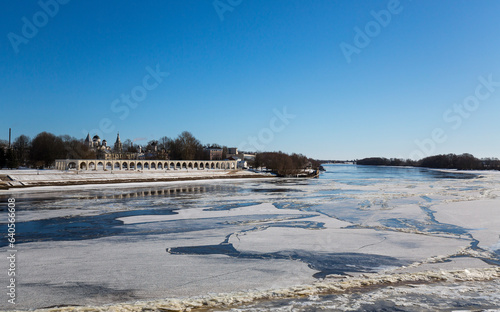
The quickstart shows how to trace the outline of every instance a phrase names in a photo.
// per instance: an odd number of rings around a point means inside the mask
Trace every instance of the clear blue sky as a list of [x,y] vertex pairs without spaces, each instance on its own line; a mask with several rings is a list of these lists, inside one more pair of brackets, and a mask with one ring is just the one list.
[[[351,159],[372,156],[403,157],[443,153],[471,153],[479,157],[500,157],[500,62],[499,1],[338,1],[258,0],[111,1],[41,0],[42,5],[36,1],[12,1],[1,11],[0,80],[0,139],[8,139],[8,128],[12,127],[14,138],[23,133],[32,137],[43,131],[83,138],[98,129],[103,139],[114,142],[118,130],[123,139],[129,138],[141,143],[164,136],[174,137],[184,130],[190,131],[203,143],[218,143],[247,149],[276,150],[301,153],[320,159]],[[156,80],[149,74],[157,68],[163,73]],[[295,118],[276,117],[285,110]],[[130,96],[128,105],[121,95]]]

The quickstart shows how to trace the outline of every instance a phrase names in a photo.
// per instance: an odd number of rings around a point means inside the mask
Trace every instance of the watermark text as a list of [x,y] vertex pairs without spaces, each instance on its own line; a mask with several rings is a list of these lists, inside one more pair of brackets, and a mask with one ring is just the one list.
[[34,13],[31,20],[24,16],[21,19],[23,24],[19,33],[11,32],[8,33],[7,36],[15,53],[19,53],[19,46],[22,44],[28,44],[30,39],[32,39],[38,34],[39,30],[47,25],[49,21],[57,15],[59,11],[61,5],[67,4],[70,0],[41,0],[37,2],[41,9]]
[[16,238],[15,239],[16,231],[15,227],[16,223],[16,204],[14,198],[9,198],[8,202],[7,235],[7,239],[9,243],[7,251],[8,255],[7,258],[8,264],[9,262],[7,273],[8,277],[7,282],[7,290],[8,302],[12,304],[16,304],[16,255],[17,251],[15,246]]
[[249,136],[244,142],[240,143],[239,148],[242,150],[248,150],[248,147],[253,147],[254,150],[259,151],[261,150],[274,139],[275,133],[278,133],[282,131],[290,124],[290,120],[291,120],[297,117],[287,112],[287,108],[286,106],[281,110],[273,109],[274,116],[270,119],[269,123],[269,127],[262,128],[256,136]]
[[[448,125],[451,130],[456,130],[460,128],[464,121],[472,116],[472,113],[479,109],[481,103],[489,99],[500,85],[500,81],[494,81],[492,73],[486,78],[481,75],[478,79],[479,82],[475,88],[474,93],[464,98],[461,103],[454,103],[451,108],[447,109],[443,114],[443,122]],[[422,139],[418,139],[413,142],[419,147],[410,153],[410,159],[420,159],[435,154],[436,148],[438,144],[442,144],[446,142],[448,138],[447,131],[440,127],[436,127],[431,132],[429,137]]]
[[348,64],[351,64],[353,54],[359,55],[363,49],[369,46],[372,41],[372,39],[380,35],[381,31],[389,25],[394,15],[400,14],[403,10],[399,0],[389,0],[385,9],[378,11],[371,10],[370,15],[374,18],[366,23],[363,28],[355,27],[354,30],[355,34],[352,43],[340,42],[340,48]]
[[242,0],[217,0],[213,1],[213,6],[215,10],[218,15],[221,22],[223,22],[225,18],[224,16],[227,12],[231,12],[244,1]]
[[[169,74],[168,72],[162,72],[160,69],[160,64],[156,64],[155,70],[148,65],[145,69],[147,73],[142,79],[140,84],[134,86],[128,93],[123,93],[117,98],[110,103],[110,110],[117,115],[120,120],[125,120],[130,114],[131,110],[137,109],[142,102],[145,101],[149,93],[160,85]],[[104,117],[99,121],[98,128],[87,131],[86,129],[82,129],[83,136],[88,133],[95,134],[102,136],[115,130],[115,126],[112,119]]]

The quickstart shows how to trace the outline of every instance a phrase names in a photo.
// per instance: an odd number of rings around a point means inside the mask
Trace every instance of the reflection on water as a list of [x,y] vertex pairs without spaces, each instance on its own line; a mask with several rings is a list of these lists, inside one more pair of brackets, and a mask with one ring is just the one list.
[[[138,187],[133,189],[129,187],[76,190],[72,189],[67,191],[25,193],[5,196],[15,196],[17,204],[18,215],[24,211],[40,211],[47,212],[53,210],[63,211],[75,210],[68,213],[73,214],[77,211],[93,211],[91,216],[85,216],[91,224],[106,224],[107,220],[116,217],[132,215],[163,214],[163,211],[170,211],[175,208],[180,209],[185,207],[191,202],[196,202],[206,197],[219,196],[236,191],[237,187],[229,184],[201,185],[192,184],[180,187],[170,186]],[[69,215],[66,220],[54,219],[54,223],[62,227],[73,216]],[[22,241],[33,241],[26,232]],[[17,219],[18,226],[25,227],[21,217]],[[6,211],[8,206],[0,206],[0,211]],[[106,232],[118,233],[121,231],[111,230]],[[50,223],[50,220],[45,220],[44,223]],[[114,211],[118,212],[115,214],[109,214]],[[1,229],[5,224],[0,224]],[[115,223],[108,223],[114,226]],[[69,236],[68,240],[73,239]]]
[[[213,193],[223,193],[235,191],[236,187],[229,185],[188,185],[181,187],[138,187],[133,190],[126,187],[114,189],[105,188],[101,189],[75,190],[43,192],[30,194],[28,189],[26,193],[22,194],[8,195],[0,195],[0,200],[13,196],[25,203],[35,204],[44,201],[55,201],[63,199],[90,200],[113,199],[124,199],[154,196],[163,196],[194,195],[208,192]],[[36,205],[32,207],[36,208]]]

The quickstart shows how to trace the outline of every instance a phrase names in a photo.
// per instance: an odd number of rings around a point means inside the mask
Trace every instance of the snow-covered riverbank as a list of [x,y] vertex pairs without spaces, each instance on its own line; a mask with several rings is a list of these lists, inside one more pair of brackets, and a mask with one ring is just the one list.
[[214,179],[243,178],[249,178],[272,177],[271,175],[252,172],[245,170],[185,170],[165,170],[125,171],[74,171],[46,170],[0,170],[0,189],[39,186],[54,186],[92,184],[113,183],[150,182],[157,181],[176,181],[191,180]]

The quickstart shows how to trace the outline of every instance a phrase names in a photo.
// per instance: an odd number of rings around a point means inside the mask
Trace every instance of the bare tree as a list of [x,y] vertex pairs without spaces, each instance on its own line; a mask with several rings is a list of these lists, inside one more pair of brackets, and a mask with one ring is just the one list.
[[67,135],[61,136],[60,137],[63,141],[64,146],[66,151],[66,159],[93,159],[97,158],[95,150],[89,148],[83,141]]
[[15,139],[13,145],[13,147],[15,151],[16,157],[19,162],[20,166],[27,166],[29,159],[30,147],[31,141],[29,137],[25,135],[21,135]]
[[54,163],[55,159],[60,158],[64,158],[66,155],[66,151],[62,139],[50,133],[42,132],[35,137],[32,142],[32,146],[30,156],[31,160],[35,166],[40,167],[50,167]]
[[200,142],[189,132],[187,131],[183,131],[178,137],[175,141],[175,142],[180,148],[180,153],[181,159],[188,160],[192,160],[196,159],[197,153],[197,152],[202,146]]

